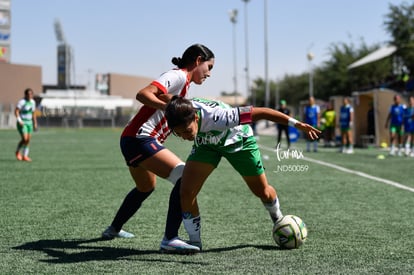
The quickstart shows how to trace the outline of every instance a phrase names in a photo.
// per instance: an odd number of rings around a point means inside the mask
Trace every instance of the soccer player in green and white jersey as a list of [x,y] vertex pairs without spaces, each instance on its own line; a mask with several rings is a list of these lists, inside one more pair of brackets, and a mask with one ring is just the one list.
[[15,115],[17,119],[17,129],[21,137],[21,139],[18,144],[15,152],[17,160],[21,160],[30,162],[31,160],[29,157],[29,146],[32,134],[35,129],[37,129],[37,121],[35,112],[36,106],[33,96],[34,94],[32,89],[29,88],[24,91],[24,98],[18,101],[17,105],[15,109]]
[[174,95],[165,110],[168,126],[174,134],[186,140],[194,141],[194,145],[185,165],[180,185],[176,184],[174,189],[179,188],[179,192],[171,192],[177,196],[174,201],[180,201],[185,229],[189,235],[191,244],[201,247],[200,231],[201,227],[199,210],[196,201],[196,197],[208,177],[218,165],[222,157],[226,158],[242,177],[254,195],[259,198],[270,215],[273,223],[277,223],[282,217],[276,190],[268,182],[264,170],[258,145],[249,124],[253,121],[264,119],[283,124],[293,126],[305,132],[311,140],[315,140],[321,132],[310,125],[299,121],[281,112],[268,108],[248,106],[232,108],[228,105],[221,102],[197,98],[190,100]]

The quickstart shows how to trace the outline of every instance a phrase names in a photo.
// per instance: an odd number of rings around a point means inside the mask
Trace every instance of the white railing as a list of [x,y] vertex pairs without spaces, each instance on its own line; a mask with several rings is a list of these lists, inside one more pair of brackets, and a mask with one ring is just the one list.
[[16,128],[16,118],[13,112],[0,112],[0,129]]

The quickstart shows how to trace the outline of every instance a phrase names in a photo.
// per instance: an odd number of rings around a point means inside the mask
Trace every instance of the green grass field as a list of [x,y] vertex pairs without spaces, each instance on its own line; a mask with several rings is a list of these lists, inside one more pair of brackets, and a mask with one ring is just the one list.
[[[303,157],[278,160],[274,150],[274,137],[261,136],[259,142],[262,147],[268,179],[278,192],[283,213],[299,215],[305,222],[309,229],[308,241],[297,250],[279,250],[271,237],[272,223],[260,201],[252,195],[237,173],[223,160],[204,186],[199,196],[202,221],[203,252],[196,255],[169,255],[158,253],[159,246],[164,230],[168,197],[172,185],[160,178],[156,190],[136,215],[125,225],[125,229],[136,234],[136,238],[101,241],[100,234],[111,221],[122,200],[133,184],[121,155],[118,143],[121,129],[41,129],[32,139],[31,153],[32,163],[19,162],[14,159],[14,151],[19,137],[15,130],[0,130],[0,183],[1,217],[0,274],[256,274],[414,274],[414,171],[414,158],[395,157],[379,160],[375,156],[387,153],[379,149],[357,149],[354,155],[339,154],[333,149],[320,148],[318,153],[303,153]],[[178,140],[174,136],[165,144],[184,159],[191,148],[191,143]],[[341,170],[327,166],[326,163],[349,169]],[[302,142],[295,145],[298,151],[305,149]],[[317,164],[308,160],[324,161]],[[183,228],[179,233],[186,238]]]

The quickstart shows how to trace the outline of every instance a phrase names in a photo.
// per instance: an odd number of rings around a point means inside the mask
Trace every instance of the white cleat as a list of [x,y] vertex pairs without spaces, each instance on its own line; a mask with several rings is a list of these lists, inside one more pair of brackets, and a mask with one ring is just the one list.
[[113,239],[117,237],[120,238],[131,238],[135,237],[133,234],[123,230],[121,230],[118,232],[111,226],[109,226],[102,234],[102,238],[105,239]]
[[190,244],[176,237],[170,240],[163,239],[160,245],[160,251],[164,253],[179,254],[191,254],[198,253],[201,251],[200,247],[193,245]]

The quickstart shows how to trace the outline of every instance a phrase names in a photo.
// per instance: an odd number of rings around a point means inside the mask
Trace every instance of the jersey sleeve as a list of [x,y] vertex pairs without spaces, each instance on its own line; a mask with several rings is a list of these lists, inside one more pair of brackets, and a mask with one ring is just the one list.
[[232,128],[241,124],[246,124],[252,122],[251,112],[252,108],[251,106],[230,108],[224,108],[217,106],[213,108],[204,108],[201,110],[202,118],[201,131],[205,132],[213,130],[218,131],[223,131]]
[[163,73],[157,80],[153,80],[151,84],[155,86],[166,94],[168,93],[171,94],[175,95],[179,95],[179,94],[186,83],[186,75],[183,71],[176,69]]
[[24,105],[25,104],[25,100],[24,99],[20,99],[17,104],[16,107],[16,108],[20,110]]

